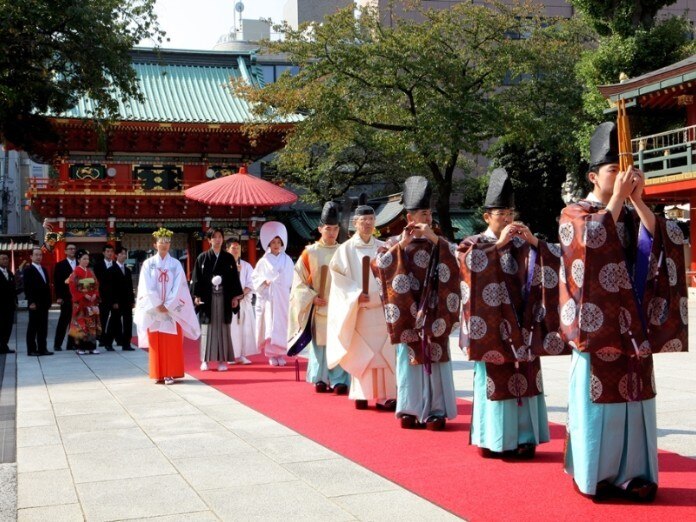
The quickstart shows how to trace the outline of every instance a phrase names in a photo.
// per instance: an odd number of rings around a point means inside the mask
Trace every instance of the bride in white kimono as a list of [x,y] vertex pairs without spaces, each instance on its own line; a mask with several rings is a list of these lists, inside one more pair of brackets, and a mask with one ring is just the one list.
[[287,353],[287,336],[289,305],[289,299],[294,273],[294,265],[291,259],[284,251],[287,244],[287,231],[284,225],[278,222],[266,222],[260,230],[260,237],[261,243],[266,253],[258,262],[252,275],[252,279],[254,290],[257,296],[256,309],[256,320],[257,343],[259,351],[263,350],[271,366],[285,366],[286,362],[283,356]]

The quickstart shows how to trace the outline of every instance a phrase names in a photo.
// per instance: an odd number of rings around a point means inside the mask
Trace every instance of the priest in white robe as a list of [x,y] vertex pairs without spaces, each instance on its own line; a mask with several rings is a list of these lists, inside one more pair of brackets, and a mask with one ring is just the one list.
[[286,362],[284,356],[287,351],[287,337],[289,306],[289,298],[294,272],[294,265],[291,259],[285,252],[287,241],[287,231],[284,225],[278,222],[266,222],[260,230],[260,237],[261,243],[266,252],[258,262],[253,272],[252,277],[253,286],[257,296],[256,309],[257,323],[256,327],[258,350],[263,350],[271,366],[285,366]]
[[183,338],[198,339],[200,335],[200,327],[195,312],[184,272],[180,262],[169,255],[172,232],[163,228],[153,233],[157,253],[145,261],[141,268],[134,317],[134,322],[137,328],[139,346],[149,348],[149,369],[150,377],[166,384],[173,384],[175,378],[184,377]]
[[236,356],[235,363],[246,365],[252,362],[248,357],[259,353],[256,338],[256,322],[254,308],[252,304],[253,294],[253,283],[252,278],[253,268],[251,264],[241,258],[241,246],[238,241],[228,241],[228,252],[232,254],[236,261],[241,285],[244,297],[240,300],[238,313],[234,314],[230,326],[232,342]]
[[377,408],[393,411],[396,406],[395,349],[390,340],[379,294],[379,286],[370,269],[370,263],[383,243],[373,237],[375,218],[374,210],[366,205],[361,205],[356,210],[354,221],[356,232],[349,240],[339,246],[329,265],[332,280],[327,321],[330,326],[327,333],[326,357],[329,369],[339,365],[351,375],[350,398],[354,400],[356,409],[367,409],[369,399],[377,401]]

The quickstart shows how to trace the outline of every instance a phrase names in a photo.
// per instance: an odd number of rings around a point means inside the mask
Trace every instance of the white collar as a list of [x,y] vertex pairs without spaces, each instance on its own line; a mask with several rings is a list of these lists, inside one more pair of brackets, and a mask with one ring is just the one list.
[[588,201],[596,203],[602,204],[602,203],[596,196],[593,192],[589,192],[586,198],[584,198]]
[[490,227],[489,227],[483,232],[483,236],[493,239],[497,241],[498,239],[492,231]]

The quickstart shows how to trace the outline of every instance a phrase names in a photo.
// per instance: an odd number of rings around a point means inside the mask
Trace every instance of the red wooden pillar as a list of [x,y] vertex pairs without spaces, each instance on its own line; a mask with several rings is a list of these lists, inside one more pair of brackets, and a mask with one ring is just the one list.
[[112,216],[107,218],[106,225],[106,242],[113,247],[116,248],[117,244],[116,239],[116,229],[115,224],[116,218]]
[[[66,244],[65,240],[57,241],[54,247],[53,254],[55,263],[57,263],[65,258],[65,248]],[[59,217],[57,221],[53,225],[53,231],[60,234],[65,234],[65,221],[63,217]]]
[[69,180],[69,165],[67,162],[63,161],[58,165],[59,182],[68,182]]
[[256,230],[256,222],[254,218],[250,218],[248,227],[249,231],[249,238],[247,242],[247,260],[253,268],[257,261],[256,245],[258,240]]
[[206,251],[211,247],[207,238],[207,233],[210,227],[211,222],[212,218],[208,217],[205,217],[202,223],[203,238],[202,243],[202,251],[204,252]]

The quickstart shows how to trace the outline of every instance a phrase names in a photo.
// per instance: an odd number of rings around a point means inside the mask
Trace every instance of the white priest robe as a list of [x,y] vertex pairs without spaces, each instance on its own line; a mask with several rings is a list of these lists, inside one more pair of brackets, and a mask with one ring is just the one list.
[[329,265],[331,274],[331,287],[327,321],[330,326],[327,332],[326,356],[329,369],[339,365],[351,375],[350,398],[356,400],[380,400],[396,398],[395,366],[396,362],[395,348],[390,341],[380,298],[378,285],[370,269],[369,276],[369,303],[359,304],[358,299],[362,291],[362,259],[366,256],[374,260],[377,250],[384,243],[372,237],[366,244],[356,232],[348,241],[339,246]]
[[[259,350],[263,350],[267,357],[281,357],[287,354],[287,338],[289,303],[289,298],[294,272],[294,265],[291,259],[284,251],[277,255],[273,255],[269,250],[258,262],[252,274],[253,287],[257,296],[256,307],[256,330],[257,346]],[[270,285],[265,285],[265,281],[270,281]]]
[[249,356],[259,353],[256,338],[256,323],[254,311],[252,304],[253,288],[253,284],[252,277],[253,269],[249,263],[240,259],[238,263],[240,283],[243,290],[250,288],[252,292],[247,293],[240,302],[240,308],[238,313],[233,315],[230,327],[232,343],[236,357]]
[[[184,272],[180,262],[168,254],[163,258],[156,254],[143,262],[140,273],[134,319],[138,334],[138,346],[143,347],[148,347],[148,331],[177,335],[177,323],[179,324],[185,337],[195,340],[200,337],[200,327],[195,312]],[[163,313],[157,311],[157,307],[163,304],[169,312]]]

